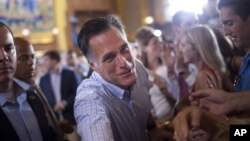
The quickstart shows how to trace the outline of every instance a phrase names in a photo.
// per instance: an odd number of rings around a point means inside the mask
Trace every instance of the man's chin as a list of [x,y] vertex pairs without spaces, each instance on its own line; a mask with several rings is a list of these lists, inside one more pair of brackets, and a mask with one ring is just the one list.
[[130,76],[129,78],[126,78],[121,80],[121,84],[123,87],[124,88],[128,88],[136,83],[136,75],[134,75]]
[[10,81],[12,81],[13,75],[7,75],[3,77],[0,76],[0,83],[6,83]]

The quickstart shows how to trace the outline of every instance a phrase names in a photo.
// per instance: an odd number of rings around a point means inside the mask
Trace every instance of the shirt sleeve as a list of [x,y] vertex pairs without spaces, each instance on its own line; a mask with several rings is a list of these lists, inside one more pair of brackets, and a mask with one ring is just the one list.
[[75,101],[74,112],[75,117],[77,124],[77,131],[78,133],[81,137],[81,141],[110,141],[114,140],[110,121],[105,110],[104,109],[103,105],[101,105],[100,101],[97,95],[93,93],[88,96],[87,95],[82,93],[81,95],[85,95],[85,97],[83,98],[76,97]]

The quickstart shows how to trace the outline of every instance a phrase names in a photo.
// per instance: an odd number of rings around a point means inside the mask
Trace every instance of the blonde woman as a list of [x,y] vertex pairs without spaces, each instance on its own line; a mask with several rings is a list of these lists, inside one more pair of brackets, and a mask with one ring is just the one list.
[[206,26],[200,25],[190,29],[182,36],[180,44],[180,47],[183,54],[184,62],[187,63],[192,63],[196,66],[198,70],[198,74],[195,83],[193,87],[193,91],[196,91],[200,89],[213,88],[221,88],[228,91],[231,91],[233,87],[232,86],[228,79],[228,75],[225,63],[224,64],[223,58],[219,49],[217,41],[215,36],[211,29]]
[[[201,89],[214,88],[221,88],[228,91],[232,91],[232,84],[231,84],[228,76],[227,69],[225,64],[217,42],[216,37],[213,31],[208,27],[203,25],[199,25],[188,30],[182,37],[180,43],[180,47],[183,57],[185,63],[191,63],[195,65],[198,70],[198,74],[194,83],[192,91],[196,91]],[[213,135],[211,131],[200,128],[192,128],[189,132],[188,140],[193,141],[206,141],[211,140],[212,135]],[[188,98],[186,96],[177,107],[175,113],[182,110],[190,105]]]

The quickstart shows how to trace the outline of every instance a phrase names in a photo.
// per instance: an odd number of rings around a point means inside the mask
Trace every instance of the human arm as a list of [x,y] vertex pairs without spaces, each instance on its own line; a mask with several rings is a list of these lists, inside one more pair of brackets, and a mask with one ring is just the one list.
[[218,72],[212,72],[208,70],[204,69],[199,71],[196,77],[196,80],[194,85],[194,89],[195,91],[203,89],[214,88],[222,88],[222,81],[220,76]]
[[215,115],[203,110],[196,107],[188,107],[181,111],[180,111],[174,119],[173,122],[175,134],[175,139],[178,141],[187,141],[189,136],[189,131],[192,129],[203,129],[212,135],[214,139],[215,137],[218,141],[219,140],[228,136],[229,129],[229,125],[224,117]]
[[[111,124],[106,112],[97,97],[95,95],[97,94],[93,94],[93,96],[89,95],[89,96],[82,98],[77,96],[75,101],[74,108],[74,115],[76,120],[78,133],[81,137],[81,141],[107,141],[114,140],[113,137],[112,129],[111,128]],[[86,95],[86,94],[87,93],[83,94]]]
[[202,90],[192,93],[190,97],[190,102],[191,100],[192,105],[198,106],[204,108],[213,113],[216,114],[220,115],[233,113],[236,112],[249,111],[250,109],[250,101],[249,103],[250,95],[250,91],[241,92],[237,92],[231,93],[221,90],[217,89],[205,89],[207,90]]
[[62,98],[60,102],[56,104],[55,104],[54,108],[59,105],[59,106],[63,108],[63,109],[60,110],[71,111],[72,111],[75,97],[76,95],[77,85],[78,87],[77,81],[75,75],[76,74],[72,71],[66,69],[62,71],[62,75],[61,90]]

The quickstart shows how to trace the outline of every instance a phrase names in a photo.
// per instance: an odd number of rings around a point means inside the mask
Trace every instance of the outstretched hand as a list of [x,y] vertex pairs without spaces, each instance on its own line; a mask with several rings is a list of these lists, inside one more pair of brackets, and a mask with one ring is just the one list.
[[231,102],[232,97],[231,94],[219,89],[207,89],[205,90],[200,90],[191,94],[191,96],[189,97],[191,104],[191,105],[200,107],[201,108],[205,109],[217,115],[223,115],[228,114],[234,110],[234,106]]

